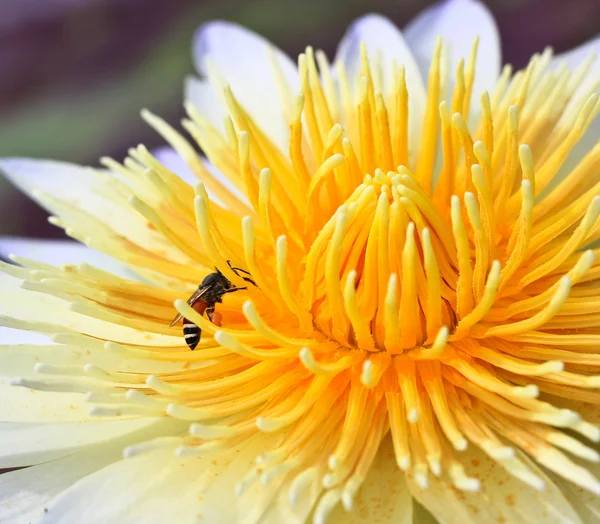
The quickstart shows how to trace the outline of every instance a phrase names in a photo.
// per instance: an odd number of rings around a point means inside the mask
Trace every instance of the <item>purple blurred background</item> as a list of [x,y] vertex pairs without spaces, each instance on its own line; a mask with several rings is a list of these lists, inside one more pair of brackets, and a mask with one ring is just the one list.
[[[264,35],[292,55],[297,55],[308,44],[324,49],[331,57],[344,30],[355,17],[370,11],[385,14],[401,28],[422,9],[435,2],[420,0],[377,0],[369,2],[354,0],[306,0],[302,2],[282,0],[0,0],[0,156],[26,156],[58,159],[95,165],[100,156],[109,155],[122,160],[128,147],[142,142],[151,147],[160,144],[160,138],[139,119],[139,109],[148,107],[175,125],[182,116],[182,88],[185,75],[193,72],[190,47],[193,30],[205,20],[226,19],[238,22]],[[558,52],[577,46],[600,32],[600,0],[487,0],[487,4],[495,15],[502,39],[504,61],[521,68],[533,53],[551,45]],[[47,223],[45,213],[2,180],[0,184],[0,234],[58,238],[63,233]]]

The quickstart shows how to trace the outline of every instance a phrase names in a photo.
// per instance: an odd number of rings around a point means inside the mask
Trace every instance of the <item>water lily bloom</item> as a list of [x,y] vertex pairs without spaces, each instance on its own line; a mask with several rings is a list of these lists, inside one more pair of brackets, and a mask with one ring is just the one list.
[[[18,159],[0,160],[5,175],[50,211],[51,221],[78,242],[2,241],[16,264],[1,264],[2,307],[0,468],[22,468],[0,476],[0,521],[56,523],[155,522],[432,522],[593,522],[600,516],[600,409],[600,264],[595,246],[600,238],[600,148],[597,129],[599,69],[590,54],[598,39],[560,58],[545,49],[521,71],[501,70],[497,31],[486,8],[474,1],[456,0],[427,9],[402,34],[387,20],[374,14],[358,20],[346,33],[334,62],[310,47],[294,62],[257,35],[227,22],[209,23],[198,30],[194,50],[200,77],[187,81],[185,135],[146,110],[142,115],[171,146],[152,153],[141,145],[131,149],[125,162],[103,159],[104,170],[56,162]],[[239,291],[224,294],[213,315],[204,315],[186,301],[215,267]],[[188,348],[181,323],[169,326],[177,313],[202,332],[194,352]]]

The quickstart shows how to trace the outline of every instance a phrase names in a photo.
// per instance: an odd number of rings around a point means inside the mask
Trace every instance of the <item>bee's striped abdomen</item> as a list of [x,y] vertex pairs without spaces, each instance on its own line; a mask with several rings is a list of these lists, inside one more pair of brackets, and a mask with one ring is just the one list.
[[196,325],[190,321],[184,318],[183,325],[183,330],[184,338],[188,346],[192,350],[194,350],[198,344],[200,340],[201,333],[201,329]]

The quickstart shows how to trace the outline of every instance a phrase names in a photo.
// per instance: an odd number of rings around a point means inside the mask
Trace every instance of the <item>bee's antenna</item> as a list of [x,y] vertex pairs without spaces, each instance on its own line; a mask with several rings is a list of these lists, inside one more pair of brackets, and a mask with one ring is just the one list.
[[256,283],[252,279],[247,277],[241,276],[241,277],[243,280],[252,284],[256,287],[258,287]]
[[240,273],[250,276],[251,276],[251,273],[241,268],[235,267],[232,264],[230,260],[227,260],[227,263],[230,269],[239,277],[243,280],[252,284],[256,287],[258,287],[256,283],[250,278],[239,274]]

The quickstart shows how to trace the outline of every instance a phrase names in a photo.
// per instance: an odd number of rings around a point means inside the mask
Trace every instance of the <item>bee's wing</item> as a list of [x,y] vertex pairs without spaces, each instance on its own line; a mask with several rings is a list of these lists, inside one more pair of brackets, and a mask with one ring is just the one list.
[[[204,294],[208,291],[208,286],[199,287],[190,297],[187,301],[187,305],[193,306],[197,301],[201,299]],[[183,318],[181,314],[177,314],[169,326],[172,327],[175,325]]]
[[170,324],[169,328],[174,326],[182,319],[182,315],[181,314],[177,314]]

